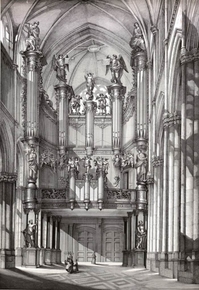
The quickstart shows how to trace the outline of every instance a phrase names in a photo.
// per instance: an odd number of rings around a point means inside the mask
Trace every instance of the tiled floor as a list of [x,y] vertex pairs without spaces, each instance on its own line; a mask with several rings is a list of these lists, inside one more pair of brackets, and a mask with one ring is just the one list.
[[111,290],[121,289],[124,290],[158,290],[162,289],[166,290],[179,289],[177,290],[187,289],[199,289],[199,285],[189,285],[180,283],[175,280],[163,278],[156,273],[152,273],[145,269],[125,268],[113,263],[105,264],[92,265],[88,263],[80,263],[79,267],[80,273],[68,274],[65,270],[64,266],[58,265],[50,267],[43,267],[35,269],[25,268],[9,269],[0,270],[0,289],[14,289],[21,290],[19,289],[52,290],[56,290],[60,289],[69,290],[88,290],[93,289],[104,290],[102,289]]

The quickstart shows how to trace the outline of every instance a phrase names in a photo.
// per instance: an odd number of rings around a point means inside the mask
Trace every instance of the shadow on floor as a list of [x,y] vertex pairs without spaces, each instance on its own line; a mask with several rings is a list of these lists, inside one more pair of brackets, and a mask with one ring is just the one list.
[[[45,270],[49,268],[49,272],[50,275],[57,275],[57,281],[46,278],[46,274],[42,276],[43,275],[37,275],[36,269],[35,268],[33,273],[30,273],[30,268],[28,272],[25,269],[24,271],[20,269],[16,268],[12,269],[1,269],[0,272],[0,289],[14,289],[21,290],[19,289],[27,290],[31,289],[40,290],[55,290],[62,289],[67,290],[65,289],[72,290],[90,290],[94,288],[90,288],[73,284],[69,281],[65,282],[61,281],[63,277],[61,277],[60,275],[60,282],[59,279],[59,273],[55,273],[50,274],[51,270],[59,270],[63,269],[63,270],[62,276],[65,272],[64,271],[65,270],[64,266],[58,265],[54,266],[44,266],[39,268],[39,270],[41,269],[45,269]],[[71,274],[71,275],[75,275],[77,279],[77,277],[78,273],[74,274]],[[70,275],[70,274],[66,273],[66,278],[67,280],[67,275]],[[82,268],[81,272],[84,271]]]

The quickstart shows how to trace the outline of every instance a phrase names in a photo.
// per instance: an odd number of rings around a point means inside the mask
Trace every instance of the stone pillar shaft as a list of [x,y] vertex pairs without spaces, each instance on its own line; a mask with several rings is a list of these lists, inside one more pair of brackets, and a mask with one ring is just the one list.
[[174,173],[174,218],[173,225],[174,229],[173,238],[173,250],[174,252],[178,252],[179,250],[179,210],[180,202],[179,204],[180,198],[180,126],[181,125],[177,124],[175,125],[174,126]]
[[68,135],[68,97],[70,93],[71,89],[71,87],[65,84],[58,84],[60,85],[56,85],[54,88],[56,92],[57,102],[58,111],[59,127],[59,148],[65,150],[68,144],[67,145]]
[[86,103],[86,130],[85,143],[86,151],[88,156],[92,155],[94,147],[94,102],[91,100],[87,100]]
[[122,144],[122,99],[126,91],[126,87],[121,86],[117,84],[115,84],[113,85],[108,87],[108,91],[109,93],[112,97],[112,128],[113,132],[112,141],[112,145],[114,153],[115,154],[119,154]]
[[174,212],[174,129],[173,125],[169,127],[169,154],[168,152],[169,157],[168,164],[169,168],[168,175],[168,250],[169,252],[173,252],[173,234],[174,226],[173,222],[174,222],[173,218]]
[[193,207],[193,240],[194,242],[193,249],[199,251],[199,245],[198,241],[199,235],[199,220],[198,216],[199,208],[199,186],[198,182],[199,180],[199,164],[198,160],[199,152],[199,145],[198,147],[199,141],[199,116],[198,118],[199,102],[198,94],[199,86],[198,88],[199,80],[199,61],[197,58],[194,63],[194,75],[195,79],[194,98],[194,153],[194,191],[194,195],[193,200],[194,198]]
[[70,188],[69,189],[69,198],[70,202],[74,202],[75,198],[75,193],[76,181],[75,176],[76,174],[75,169],[72,168],[70,171],[70,175],[69,184]]
[[164,154],[163,161],[164,159],[163,172],[163,200],[162,217],[163,221],[162,226],[162,252],[167,252],[167,228],[168,224],[167,215],[167,199],[168,181],[168,154],[167,150],[168,146],[168,128],[166,125],[164,128]]

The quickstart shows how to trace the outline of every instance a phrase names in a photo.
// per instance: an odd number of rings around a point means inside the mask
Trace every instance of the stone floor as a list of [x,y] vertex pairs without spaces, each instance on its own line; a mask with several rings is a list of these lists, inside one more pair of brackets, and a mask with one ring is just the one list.
[[65,289],[72,290],[88,290],[95,289],[104,290],[102,289],[110,290],[114,289],[131,290],[158,290],[162,289],[166,290],[179,289],[179,290],[186,289],[199,289],[199,285],[189,285],[180,283],[172,279],[167,279],[160,276],[145,269],[127,268],[122,267],[120,264],[112,263],[101,263],[97,265],[92,265],[89,263],[79,263],[79,273],[69,274],[65,271],[65,267],[61,265],[47,266],[35,269],[26,268],[6,269],[0,269],[0,289],[13,289],[22,290],[20,289],[51,290]]

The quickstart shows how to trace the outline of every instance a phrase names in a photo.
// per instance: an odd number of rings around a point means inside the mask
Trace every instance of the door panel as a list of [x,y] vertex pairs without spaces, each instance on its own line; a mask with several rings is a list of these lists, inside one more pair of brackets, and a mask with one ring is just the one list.
[[121,262],[122,260],[122,244],[121,233],[116,231],[107,231],[109,232],[105,232],[103,236],[104,236],[104,253],[105,261],[110,262],[108,261],[117,262]]
[[80,231],[82,232],[78,232],[77,237],[77,258],[79,262],[89,262],[91,261],[93,252],[95,248],[95,240],[93,235],[94,234],[85,230]]

